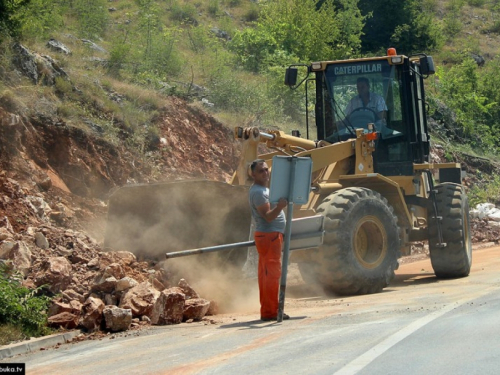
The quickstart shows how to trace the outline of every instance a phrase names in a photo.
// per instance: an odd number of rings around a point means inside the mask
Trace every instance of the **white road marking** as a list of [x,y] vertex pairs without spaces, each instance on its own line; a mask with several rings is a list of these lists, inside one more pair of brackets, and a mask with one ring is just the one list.
[[462,305],[470,301],[491,293],[491,289],[499,289],[498,286],[484,289],[483,292],[457,301],[437,311],[431,313],[419,319],[387,338],[381,342],[334,373],[334,375],[352,375],[356,374],[381,355],[398,343],[419,329],[445,314]]

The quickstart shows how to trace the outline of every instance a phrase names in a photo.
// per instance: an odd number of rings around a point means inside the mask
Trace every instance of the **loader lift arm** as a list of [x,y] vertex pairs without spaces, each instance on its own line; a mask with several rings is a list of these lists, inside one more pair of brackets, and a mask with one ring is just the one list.
[[377,135],[373,130],[367,133],[364,129],[357,129],[355,137],[346,141],[331,144],[325,141],[314,141],[288,135],[281,131],[262,132],[257,128],[244,129],[240,127],[236,127],[234,133],[236,138],[250,143],[248,147],[243,147],[240,162],[240,167],[233,178],[232,184],[236,182],[242,185],[244,181],[250,182],[248,179],[248,168],[257,155],[257,148],[259,143],[265,143],[268,148],[276,150],[275,152],[258,156],[266,160],[267,164],[272,168],[272,156],[277,155],[291,155],[299,157],[311,157],[313,164],[313,173],[321,170],[335,163],[346,159],[356,155],[356,165],[364,166],[357,172],[369,173],[373,172],[373,165],[372,154],[375,150],[375,140]]

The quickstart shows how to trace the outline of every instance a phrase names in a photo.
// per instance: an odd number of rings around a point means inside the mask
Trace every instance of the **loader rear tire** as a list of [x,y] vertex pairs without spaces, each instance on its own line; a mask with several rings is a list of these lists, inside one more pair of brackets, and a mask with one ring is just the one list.
[[436,276],[440,278],[453,278],[464,277],[469,275],[472,262],[472,246],[470,234],[469,209],[467,196],[462,186],[454,183],[443,183],[435,187],[436,193],[436,203],[439,217],[442,217],[441,226],[443,241],[447,245],[443,247],[438,246],[439,238],[435,219],[430,216],[434,215],[432,208],[429,211],[428,225],[429,239],[429,247],[431,262],[433,268]]
[[325,289],[341,295],[357,295],[375,293],[379,292],[391,282],[398,266],[398,258],[400,245],[399,230],[396,217],[392,208],[380,194],[370,189],[358,187],[351,187],[340,190],[329,195],[318,207],[317,212],[325,216],[324,227],[325,233],[321,251],[323,255],[320,278]]

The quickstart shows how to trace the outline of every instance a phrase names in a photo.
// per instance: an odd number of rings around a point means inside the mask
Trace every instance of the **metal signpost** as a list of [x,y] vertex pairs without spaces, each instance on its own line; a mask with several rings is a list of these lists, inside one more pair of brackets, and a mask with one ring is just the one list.
[[277,322],[282,322],[283,316],[285,297],[288,262],[290,247],[291,232],[293,213],[293,207],[294,203],[304,204],[308,201],[311,183],[312,161],[310,158],[302,157],[273,156],[272,169],[270,188],[270,202],[275,203],[281,198],[288,198],[288,204],[284,237],[284,245],[282,261],[282,269],[279,293],[279,306]]

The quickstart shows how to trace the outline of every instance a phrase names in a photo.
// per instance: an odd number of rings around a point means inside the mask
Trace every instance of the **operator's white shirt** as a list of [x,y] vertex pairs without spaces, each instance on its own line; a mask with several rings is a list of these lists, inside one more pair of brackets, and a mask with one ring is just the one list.
[[369,101],[365,107],[363,101],[359,95],[358,95],[351,99],[346,109],[346,115],[350,114],[355,110],[359,108],[367,108],[372,110],[377,114],[383,111],[387,111],[387,107],[383,98],[379,95],[370,91]]

